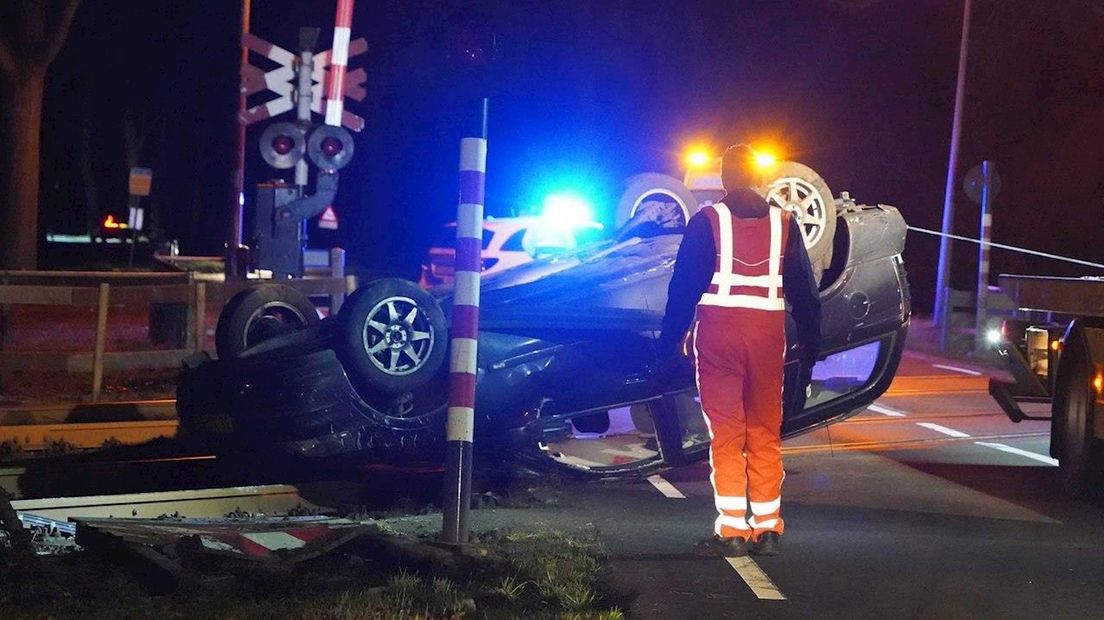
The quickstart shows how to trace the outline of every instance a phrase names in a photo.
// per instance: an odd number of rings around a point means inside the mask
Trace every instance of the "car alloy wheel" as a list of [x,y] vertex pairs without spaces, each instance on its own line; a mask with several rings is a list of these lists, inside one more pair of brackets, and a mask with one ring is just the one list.
[[362,339],[364,348],[376,368],[391,376],[404,376],[416,372],[425,365],[433,348],[437,336],[427,314],[413,299],[403,296],[392,296],[379,301],[369,312],[363,327]]

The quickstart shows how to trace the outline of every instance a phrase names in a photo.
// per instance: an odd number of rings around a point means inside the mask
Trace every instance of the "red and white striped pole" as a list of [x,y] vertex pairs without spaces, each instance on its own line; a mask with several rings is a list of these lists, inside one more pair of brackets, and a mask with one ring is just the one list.
[[462,138],[460,152],[459,197],[455,259],[455,280],[452,315],[449,400],[447,426],[446,461],[442,538],[447,542],[466,543],[469,537],[468,517],[470,508],[472,458],[478,338],[482,235],[487,145],[487,99],[482,99],[482,137]]
[[987,309],[992,217],[991,212],[991,203],[993,196],[993,177],[994,167],[991,161],[984,160],[981,165],[982,177],[979,258],[976,303],[976,340],[975,348],[980,351],[984,345],[988,314]]
[[343,113],[343,99],[351,33],[351,26],[354,0],[338,0],[332,49],[330,63],[329,81],[326,95],[327,99],[325,115],[325,124],[333,126],[341,126]]

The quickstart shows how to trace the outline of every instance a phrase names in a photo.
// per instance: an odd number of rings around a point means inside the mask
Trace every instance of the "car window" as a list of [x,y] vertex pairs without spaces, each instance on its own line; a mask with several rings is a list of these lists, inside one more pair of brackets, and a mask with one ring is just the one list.
[[526,251],[523,245],[523,241],[527,231],[527,229],[521,229],[510,236],[503,244],[501,248],[502,251],[519,252]]

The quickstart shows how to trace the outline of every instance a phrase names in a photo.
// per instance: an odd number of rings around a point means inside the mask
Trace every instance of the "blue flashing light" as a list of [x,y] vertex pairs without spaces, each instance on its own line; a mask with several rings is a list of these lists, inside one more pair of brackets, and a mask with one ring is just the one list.
[[556,192],[545,197],[541,210],[541,217],[553,226],[571,229],[594,226],[595,214],[592,204],[585,198],[579,194],[567,192]]

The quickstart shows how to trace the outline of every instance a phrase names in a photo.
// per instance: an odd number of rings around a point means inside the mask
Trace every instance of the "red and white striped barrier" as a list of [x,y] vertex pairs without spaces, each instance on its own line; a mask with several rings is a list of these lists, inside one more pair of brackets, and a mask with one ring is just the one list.
[[981,350],[988,319],[988,289],[992,216],[990,211],[993,195],[993,167],[990,161],[986,160],[981,163],[982,179],[980,238],[978,265],[976,331],[977,344],[976,348]]
[[476,372],[483,215],[487,141],[481,138],[464,138],[461,142],[460,171],[460,184],[455,261],[455,282],[452,321],[450,370],[451,376],[449,406],[448,440],[471,442]]
[[338,0],[333,43],[330,60],[330,66],[325,123],[332,126],[341,126],[343,118],[343,102],[345,86],[345,77],[349,54],[349,47],[351,35],[351,25],[354,0]]
[[487,146],[486,138],[469,138],[461,139],[456,253],[455,258],[455,280],[452,313],[449,402],[447,424],[446,487],[442,538],[451,542],[467,542],[469,533],[468,514],[470,495],[477,363],[482,236]]

